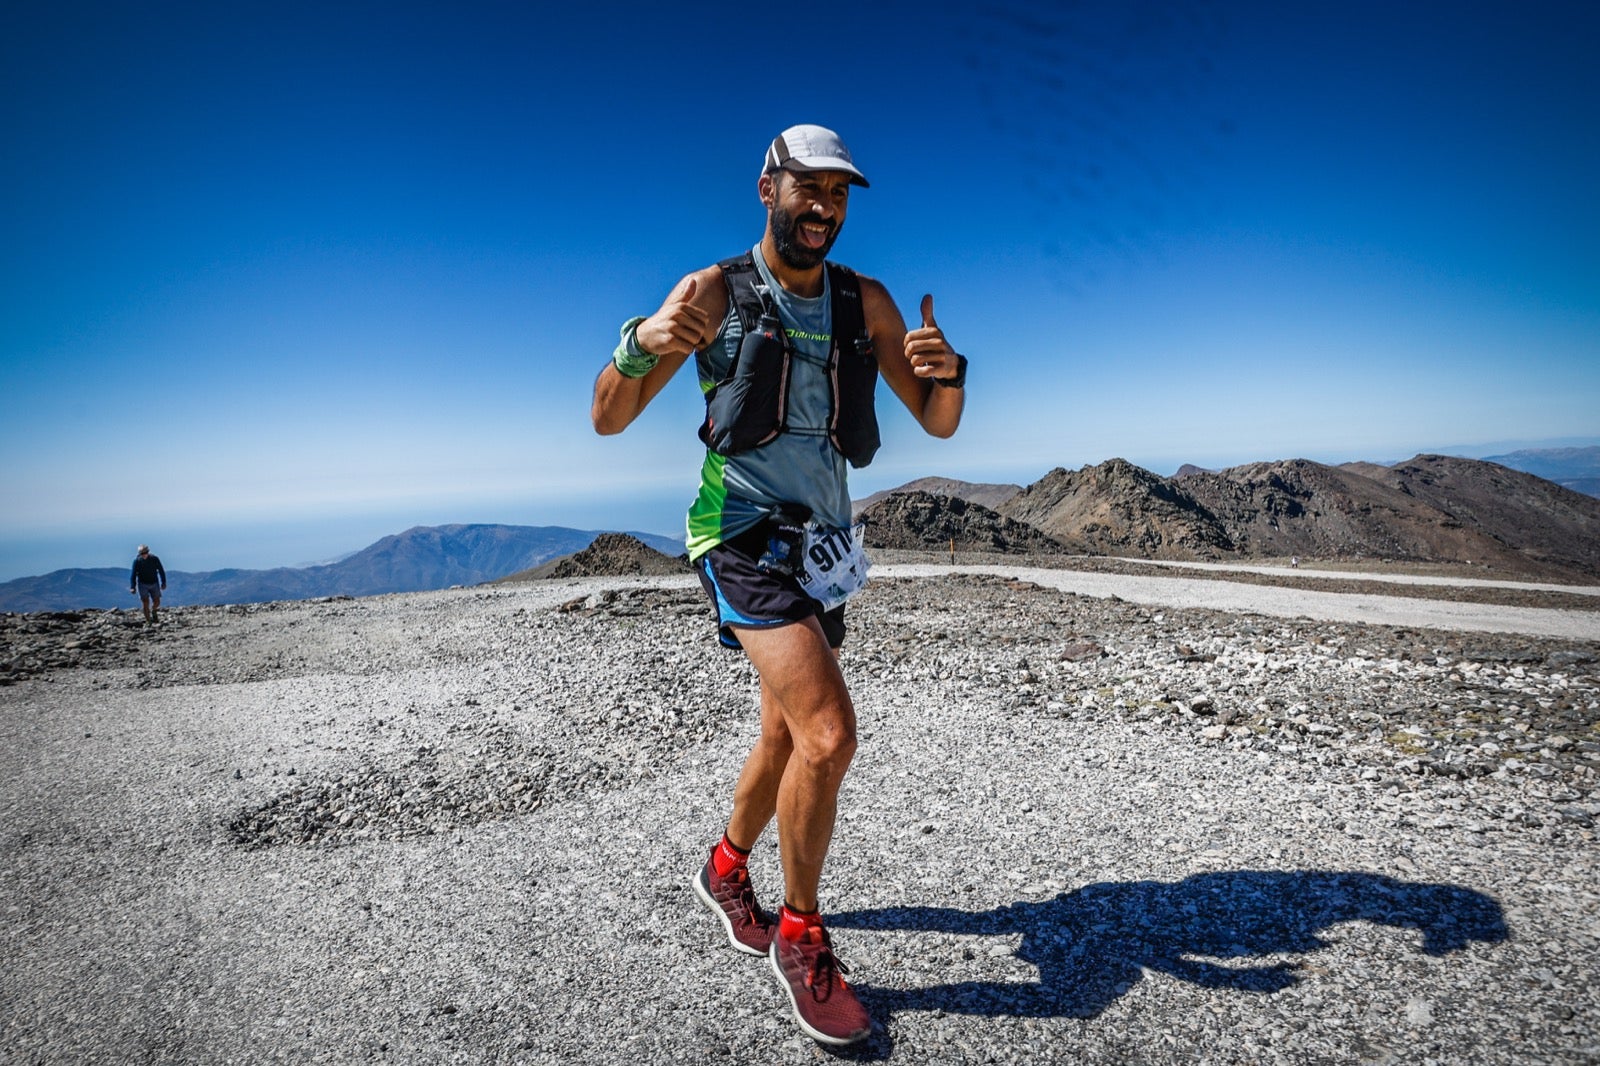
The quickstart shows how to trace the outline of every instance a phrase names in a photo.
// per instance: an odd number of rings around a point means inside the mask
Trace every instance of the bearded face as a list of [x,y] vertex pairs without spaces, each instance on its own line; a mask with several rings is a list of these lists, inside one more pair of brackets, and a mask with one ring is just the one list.
[[840,230],[836,223],[822,218],[813,212],[804,213],[797,218],[782,206],[777,204],[769,213],[769,225],[778,253],[786,265],[795,269],[809,269],[823,264]]
[[[773,201],[769,209],[769,231],[780,258],[791,269],[808,270],[823,264],[842,227],[845,201],[848,195],[848,182],[831,174],[783,174],[776,179]],[[825,204],[837,202],[838,206],[828,218],[815,210],[819,201]]]

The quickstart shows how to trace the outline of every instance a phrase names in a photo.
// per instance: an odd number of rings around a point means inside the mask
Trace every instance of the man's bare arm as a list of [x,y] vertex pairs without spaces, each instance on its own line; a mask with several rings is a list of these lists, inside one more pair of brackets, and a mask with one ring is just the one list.
[[932,295],[924,295],[921,308],[922,324],[910,332],[884,286],[872,279],[861,278],[865,316],[882,377],[928,434],[942,438],[951,437],[958,428],[964,405],[964,389],[936,386],[932,379],[955,379],[961,362],[934,319]]
[[620,433],[637,417],[690,356],[715,333],[714,323],[720,322],[726,306],[726,290],[719,269],[712,267],[685,276],[674,288],[658,311],[639,323],[635,332],[637,348],[657,358],[656,365],[641,377],[629,378],[620,372],[614,362],[607,363],[596,380],[591,411],[592,423],[601,435]]

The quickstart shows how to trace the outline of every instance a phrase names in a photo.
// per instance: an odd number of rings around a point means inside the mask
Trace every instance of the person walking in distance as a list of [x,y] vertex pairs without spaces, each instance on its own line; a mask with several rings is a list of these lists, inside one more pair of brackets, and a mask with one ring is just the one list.
[[130,593],[137,593],[140,598],[146,624],[157,624],[162,591],[166,589],[167,579],[160,559],[151,553],[147,545],[140,545],[130,573]]
[[[962,415],[967,360],[952,349],[934,318],[933,296],[922,298],[920,323],[910,330],[883,284],[826,260],[845,220],[852,190],[869,184],[837,133],[819,126],[799,124],[782,132],[768,148],[756,189],[767,216],[764,233],[752,252],[688,273],[654,314],[627,320],[612,359],[596,380],[591,415],[599,434],[623,432],[692,356],[708,406],[699,435],[707,447],[698,492],[687,516],[688,552],[716,612],[721,644],[744,651],[760,676],[760,732],[738,778],[725,831],[691,884],[739,951],[766,956],[802,1030],[817,1041],[840,1046],[869,1034],[872,1020],[847,982],[819,910],[819,890],[842,781],[856,749],[856,714],[836,657],[845,635],[845,601],[864,585],[867,563],[852,518],[846,468],[866,466],[879,446],[874,389],[880,376],[928,434],[942,439],[955,433]],[[784,884],[782,905],[775,917],[759,904],[746,864],[751,849],[775,816]]]

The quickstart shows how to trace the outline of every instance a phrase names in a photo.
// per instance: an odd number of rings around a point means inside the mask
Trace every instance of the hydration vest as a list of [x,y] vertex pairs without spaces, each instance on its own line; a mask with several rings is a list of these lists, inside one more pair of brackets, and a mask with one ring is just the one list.
[[[706,393],[707,413],[698,435],[716,453],[731,456],[768,444],[788,428],[788,401],[793,355],[773,298],[754,263],[752,252],[720,262],[730,301],[740,320],[744,336],[726,377]],[[859,282],[854,270],[828,261],[832,339],[826,366],[829,382],[829,416],[827,432],[831,444],[854,467],[866,467],[881,444],[873,399],[879,370],[866,326]]]

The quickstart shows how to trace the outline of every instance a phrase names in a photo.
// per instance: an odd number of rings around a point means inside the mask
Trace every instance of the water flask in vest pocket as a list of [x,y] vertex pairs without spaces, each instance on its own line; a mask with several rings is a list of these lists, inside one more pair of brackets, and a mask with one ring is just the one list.
[[728,378],[717,384],[707,398],[707,418],[700,431],[701,440],[714,451],[723,455],[733,455],[766,444],[778,435],[784,422],[789,372],[789,351],[781,324],[772,315],[762,315],[754,329],[743,337],[738,356]]
[[861,468],[870,464],[881,444],[874,395],[878,374],[877,362],[872,341],[864,329],[841,357],[837,373],[838,384],[836,394],[839,398],[832,418],[830,436],[837,450],[847,458],[851,466]]
[[804,568],[804,544],[807,524],[811,513],[808,508],[785,504],[777,507],[765,523],[768,536],[767,546],[756,564],[759,570],[784,576],[794,576]]

